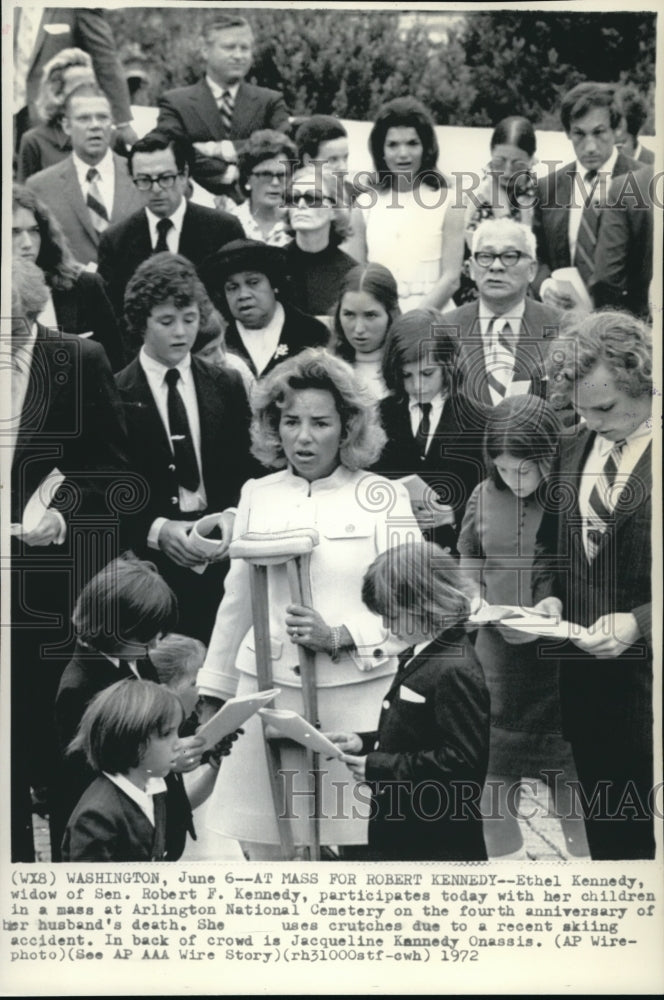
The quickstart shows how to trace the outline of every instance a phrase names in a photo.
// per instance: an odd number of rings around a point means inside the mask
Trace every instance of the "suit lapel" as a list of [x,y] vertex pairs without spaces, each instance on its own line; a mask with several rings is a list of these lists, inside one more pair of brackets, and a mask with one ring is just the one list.
[[652,443],[649,443],[630,475],[628,485],[621,493],[615,507],[615,527],[617,531],[622,523],[639,509],[647,496],[650,496],[652,488]]
[[201,79],[192,89],[190,96],[190,110],[193,115],[202,120],[215,140],[227,138],[215,100],[210,89],[205,80]]
[[68,203],[88,236],[94,245],[98,245],[98,235],[92,224],[90,213],[84,199],[71,155],[65,160],[61,176],[63,184],[63,200]]
[[121,157],[113,152],[114,174],[114,194],[110,222],[112,224],[119,221],[126,217],[128,211],[136,202],[134,185],[128,175],[126,167]]
[[137,441],[133,442],[135,446],[139,445],[142,437],[152,449],[157,441],[162,450],[168,457],[172,455],[166,430],[159,414],[153,395],[142,367],[137,358],[131,364],[126,386],[122,387],[123,402],[127,411],[127,423],[130,428],[133,423],[137,431]]
[[[44,431],[44,425],[49,415],[54,411],[57,401],[65,386],[71,384],[71,374],[72,360],[68,352],[66,358],[58,362],[57,379],[53,368],[52,353],[53,344],[46,329],[38,324],[36,341],[34,345],[28,388],[21,415],[13,460],[15,465],[20,451],[28,447],[34,435]],[[38,393],[41,399],[31,398],[31,386],[33,398]],[[32,419],[27,418],[32,414]],[[56,346],[58,338],[56,334]]]
[[257,97],[247,85],[242,81],[239,86],[234,104],[231,126],[232,133],[236,131],[235,125],[246,127],[247,123],[251,121],[255,111],[255,106],[258,101]]
[[197,364],[196,359],[192,359],[192,369],[198,405],[201,434],[201,461],[203,481],[206,481],[206,470],[208,466],[208,461],[214,461],[215,451],[218,455],[219,430],[224,414],[223,401],[220,397],[218,390],[211,375],[206,371],[203,363]]

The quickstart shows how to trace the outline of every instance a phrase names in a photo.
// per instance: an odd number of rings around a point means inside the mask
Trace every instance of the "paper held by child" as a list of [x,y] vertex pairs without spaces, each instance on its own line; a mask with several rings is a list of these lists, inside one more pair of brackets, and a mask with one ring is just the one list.
[[197,730],[196,736],[204,739],[205,745],[201,752],[212,748],[226,736],[236,731],[239,727],[264,706],[275,698],[280,692],[280,688],[273,688],[268,690],[228,699],[218,712]]
[[408,492],[414,514],[426,515],[432,522],[431,527],[438,527],[449,524],[454,526],[455,520],[454,512],[451,506],[441,503],[438,498],[434,487],[426,482],[417,474],[413,474],[404,477],[400,480]]
[[55,496],[65,479],[65,475],[55,466],[44,479],[28,500],[24,510],[21,524],[12,524],[10,530],[11,534],[20,536],[35,530],[39,525],[47,510],[50,506]]
[[551,638],[576,639],[585,629],[573,623],[562,620],[557,616],[550,616],[544,615],[529,607],[498,605],[485,605],[469,617],[470,624],[482,625],[499,623],[505,627],[533,635]]
[[560,268],[552,271],[551,278],[555,285],[555,289],[558,294],[569,298],[575,303],[575,307],[580,307],[588,311],[592,309],[592,303],[582,278],[577,268],[573,266]]
[[259,713],[263,720],[271,725],[279,734],[297,742],[308,749],[327,757],[343,757],[343,751],[316,728],[294,711],[283,709],[260,708]]

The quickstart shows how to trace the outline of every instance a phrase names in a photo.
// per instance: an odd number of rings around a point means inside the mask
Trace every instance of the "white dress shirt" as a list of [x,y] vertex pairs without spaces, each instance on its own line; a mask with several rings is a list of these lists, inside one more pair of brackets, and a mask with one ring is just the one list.
[[[430,401],[431,405],[429,431],[425,447],[425,455],[428,451],[430,446],[442,414],[446,398],[441,393],[437,393]],[[409,407],[412,434],[415,439],[423,416],[423,411],[420,404],[416,401],[410,400]]]
[[246,349],[252,360],[259,376],[266,367],[276,351],[285,319],[284,308],[278,301],[273,316],[266,326],[258,330],[246,328],[241,322],[236,320],[237,329]]
[[[178,207],[169,218],[172,224],[166,235],[166,241],[169,252],[178,253],[182,228],[187,205],[186,199],[183,196]],[[152,249],[154,250],[157,244],[159,236],[157,225],[161,220],[146,206],[145,211],[148,224]]]
[[155,817],[153,796],[166,791],[166,784],[164,778],[149,777],[144,791],[130,781],[125,774],[103,772],[103,774],[137,804],[153,826],[155,825]]
[[86,201],[90,186],[87,177],[87,172],[93,167],[98,171],[99,175],[96,182],[100,192],[110,221],[113,209],[115,186],[115,166],[112,152],[109,148],[100,162],[93,165],[86,163],[72,151],[72,158],[84,201]]
[[[184,402],[197,461],[200,479],[198,490],[193,492],[179,486],[179,508],[181,512],[192,512],[205,510],[207,501],[202,475],[200,419],[195,385],[191,368],[191,355],[187,354],[185,358],[176,366],[181,374],[176,387]],[[169,368],[149,356],[143,347],[139,353],[139,362],[145,374],[170,444],[170,429],[168,419],[168,387],[165,377]],[[162,526],[168,519],[163,516],[154,520],[148,535],[147,544],[154,549],[158,548],[158,536]]]
[[[582,532],[584,548],[588,553],[587,540],[590,510],[589,503],[590,497],[595,484],[602,473],[608,456],[616,443],[597,434],[583,469],[579,489],[579,508],[583,519]],[[625,439],[626,443],[622,451],[618,465],[614,488],[611,491],[611,498],[614,508],[636,465],[648,446],[652,439],[652,420],[648,419],[636,428],[634,432]]]
[[206,73],[205,79],[211,91],[216,104],[218,105],[224,93],[229,92],[234,105],[236,98],[240,83],[239,81],[234,84],[226,86],[222,86],[215,81]]
[[[570,254],[570,260],[574,261],[577,239],[584,207],[584,202],[592,190],[593,181],[586,182],[585,178],[587,171],[577,160],[575,164],[575,174],[573,178],[572,199],[569,209],[568,228],[568,235]],[[619,151],[614,146],[612,153],[598,171],[599,179],[595,187],[592,200],[594,204],[605,201],[611,177]]]

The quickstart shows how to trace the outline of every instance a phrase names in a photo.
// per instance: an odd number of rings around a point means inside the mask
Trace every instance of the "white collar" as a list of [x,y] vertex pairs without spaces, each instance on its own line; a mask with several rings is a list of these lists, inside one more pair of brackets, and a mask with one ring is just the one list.
[[[611,175],[613,172],[619,152],[618,148],[614,146],[611,154],[605,162],[598,169],[598,174]],[[576,159],[574,163],[575,172],[579,174],[584,180],[588,170]]]
[[287,468],[286,472],[292,483],[309,492],[318,491],[322,492],[334,490],[345,485],[350,481],[354,474],[343,465],[339,465],[330,475],[310,482],[303,477],[296,474],[290,466]]
[[[624,439],[628,447],[634,442],[644,437],[652,435],[652,418],[647,418],[628,436]],[[608,455],[617,442],[608,439],[597,433],[596,442],[596,450],[600,456]]]
[[112,782],[134,801],[154,826],[154,807],[153,796],[166,791],[167,787],[164,778],[148,777],[145,790],[140,789],[129,780],[125,774],[101,772]]
[[[179,235],[183,225],[183,221],[187,206],[187,199],[183,196],[177,209],[168,217]],[[146,207],[145,211],[151,235],[153,237],[158,233],[157,225],[161,218],[156,216],[150,209]]]
[[221,85],[214,80],[207,73],[205,79],[216,103],[220,100],[223,94],[227,92],[231,95],[233,102],[235,101],[241,80],[231,85]]
[[275,334],[280,335],[285,321],[285,313],[282,304],[276,300],[276,307],[272,318],[265,327],[258,329],[251,329],[247,328],[238,320],[236,320],[236,326],[243,338],[261,337],[267,339],[270,334]]
[[114,164],[113,155],[111,149],[109,148],[102,159],[96,164],[89,164],[82,160],[76,153],[72,151],[72,159],[79,181],[81,185],[87,183],[87,173],[92,168],[97,170],[102,180],[114,177]]
[[[486,338],[492,320],[497,319],[509,321],[511,326],[519,327],[525,313],[526,304],[525,297],[515,306],[511,308],[507,312],[500,314],[490,309],[487,303],[480,297],[478,301],[478,313],[482,335]],[[519,331],[514,330],[515,333]]]
[[[151,376],[158,384],[165,383],[166,372],[171,368],[148,356],[143,345],[139,353],[139,362],[143,368],[146,374]],[[176,367],[180,373],[180,378],[185,384],[191,376],[191,354],[189,352]]]
[[[443,396],[442,391],[436,394],[430,401],[432,408],[432,414],[435,414],[438,410],[442,411],[447,396]],[[417,412],[421,413],[421,406],[424,404],[409,399],[409,408],[410,412]]]

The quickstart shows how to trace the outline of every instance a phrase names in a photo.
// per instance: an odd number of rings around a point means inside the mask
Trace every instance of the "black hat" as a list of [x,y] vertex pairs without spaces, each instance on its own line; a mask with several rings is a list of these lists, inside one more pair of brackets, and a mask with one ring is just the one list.
[[285,275],[285,258],[281,249],[256,240],[246,239],[237,239],[226,244],[203,261],[199,268],[201,278],[207,287],[220,287],[230,275],[243,271],[255,271],[266,275],[273,286],[278,285]]

